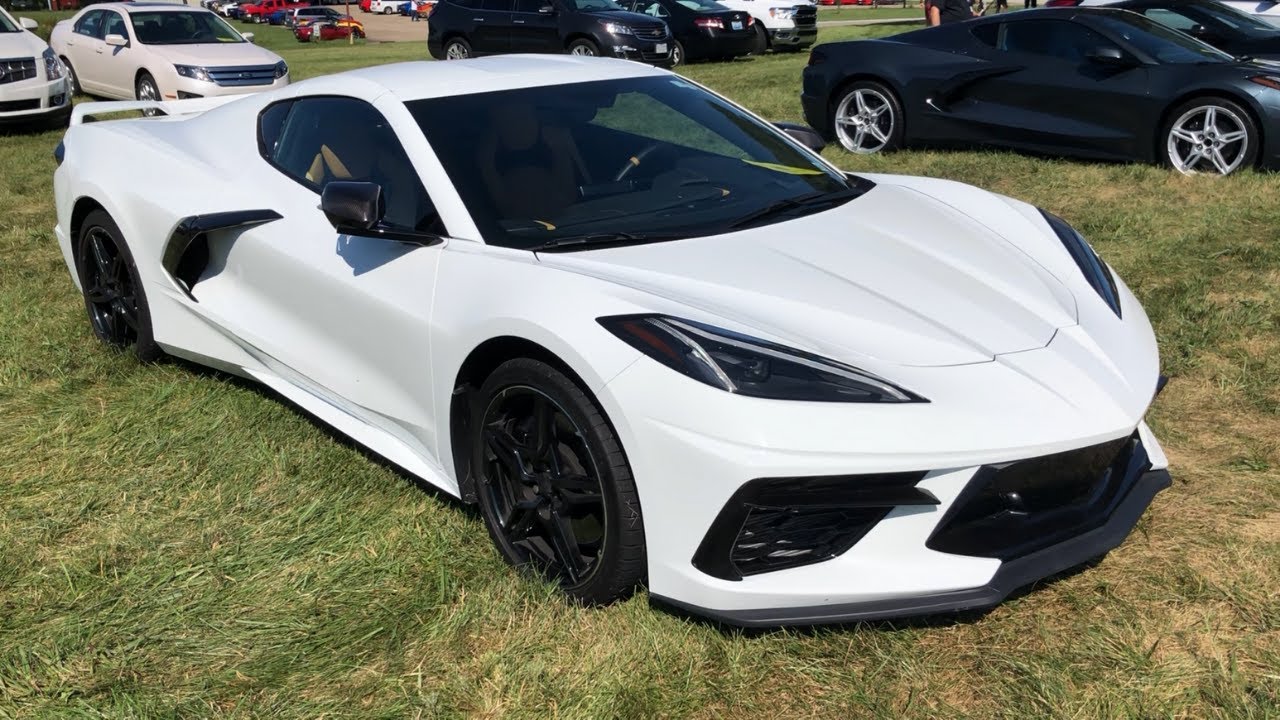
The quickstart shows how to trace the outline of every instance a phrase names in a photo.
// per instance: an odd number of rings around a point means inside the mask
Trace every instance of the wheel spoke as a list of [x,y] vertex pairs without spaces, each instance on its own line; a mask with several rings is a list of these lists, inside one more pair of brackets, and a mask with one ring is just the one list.
[[1216,131],[1217,108],[1213,106],[1208,106],[1205,111],[1205,117],[1203,125],[1203,130],[1208,130],[1212,127]]
[[85,291],[86,298],[92,303],[99,304],[111,302],[115,297],[115,293],[96,284],[88,287]]
[[91,239],[91,248],[95,265],[100,275],[99,280],[106,280],[113,277],[111,258],[100,235],[95,232]]
[[1227,133],[1224,133],[1219,136],[1219,140],[1223,143],[1234,143],[1245,139],[1247,135],[1246,131],[1241,130]]
[[888,136],[876,124],[872,124],[867,127],[868,132],[882,144],[888,141]]
[[1225,158],[1223,157],[1220,149],[1215,147],[1210,152],[1210,157],[1219,173],[1225,175],[1230,173],[1231,169],[1230,164],[1226,162]]
[[136,331],[138,329],[136,320],[135,319],[121,300],[117,300],[112,306],[112,310],[114,315],[118,316],[119,320],[126,326]]
[[842,125],[847,126],[856,126],[856,122],[853,118],[848,116],[845,116],[838,119],[837,122]]
[[872,118],[877,118],[889,109],[889,105],[886,103],[877,108],[870,113]]
[[486,444],[498,462],[506,468],[512,479],[518,482],[527,483],[529,474],[521,453],[521,448],[512,435],[504,429],[499,429],[491,426],[485,430],[485,438]]
[[533,427],[530,434],[530,442],[533,456],[538,459],[543,459],[549,454],[556,444],[555,412],[549,399],[540,395],[534,399],[533,416]]
[[566,576],[570,583],[576,583],[583,568],[581,551],[577,543],[568,518],[562,517],[558,511],[552,508],[547,518],[540,518],[547,533],[548,539]]
[[867,113],[869,110],[864,96],[861,91],[855,91],[855,101],[859,113]]
[[1179,140],[1193,144],[1197,142],[1197,138],[1196,134],[1181,127],[1173,129],[1171,134]]
[[862,147],[866,132],[864,127],[859,127],[856,131],[853,144],[856,148],[861,149]]
[[513,542],[526,538],[537,519],[537,510],[542,501],[538,498],[526,499],[511,504],[508,512],[501,522],[502,526],[506,529],[509,539]]

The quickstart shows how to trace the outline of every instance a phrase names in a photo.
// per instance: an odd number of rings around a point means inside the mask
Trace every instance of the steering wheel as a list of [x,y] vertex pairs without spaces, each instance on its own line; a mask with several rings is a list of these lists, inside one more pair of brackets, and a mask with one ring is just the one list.
[[666,145],[660,142],[653,142],[642,149],[629,158],[627,162],[619,169],[615,176],[615,181],[619,182],[624,180],[634,168],[638,167],[648,158],[655,153],[664,149]]

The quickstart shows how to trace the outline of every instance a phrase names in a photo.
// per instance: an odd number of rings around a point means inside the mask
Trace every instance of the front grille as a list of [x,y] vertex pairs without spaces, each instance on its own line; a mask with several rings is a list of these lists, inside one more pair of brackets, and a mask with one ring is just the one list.
[[10,59],[0,59],[0,84],[7,84],[36,78],[36,58],[12,58]]
[[656,26],[648,26],[632,27],[633,35],[639,39],[656,41],[661,40],[667,37],[667,30],[665,26],[660,25]]
[[708,575],[728,580],[740,580],[745,576],[827,561],[849,550],[895,507],[906,505],[937,505],[939,500],[926,491],[915,487],[924,472],[853,476],[766,478],[753,480],[743,485],[724,506],[703,539],[691,563]]
[[276,79],[274,65],[261,66],[230,67],[222,68],[209,68],[208,72],[212,80],[220,86],[242,86],[271,85]]
[[980,468],[926,543],[927,548],[942,552],[1007,560],[1021,557],[1103,525],[1132,486],[1149,467],[1147,455],[1136,435],[1088,447],[997,466]]
[[803,28],[816,27],[817,16],[816,15],[816,9],[812,6],[802,6],[795,9],[793,17],[794,24],[799,28]]
[[30,100],[8,101],[0,102],[0,112],[14,112],[34,110],[41,108],[39,99],[32,99]]

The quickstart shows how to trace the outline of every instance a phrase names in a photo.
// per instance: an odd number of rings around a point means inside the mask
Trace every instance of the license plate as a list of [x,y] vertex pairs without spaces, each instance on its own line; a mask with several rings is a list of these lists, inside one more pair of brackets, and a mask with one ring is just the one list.
[[743,23],[740,21],[731,21],[731,27],[733,31],[739,31],[743,29]]
[[659,43],[655,45],[655,52],[661,54],[667,52],[667,43]]

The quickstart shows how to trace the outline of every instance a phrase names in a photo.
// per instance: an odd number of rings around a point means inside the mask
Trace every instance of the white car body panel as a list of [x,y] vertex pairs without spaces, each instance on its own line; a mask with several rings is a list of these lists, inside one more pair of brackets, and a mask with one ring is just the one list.
[[[1168,462],[1143,418],[1157,390],[1159,362],[1154,333],[1134,295],[1117,279],[1123,317],[1102,302],[1039,212],[1027,204],[955,182],[870,174],[877,187],[847,205],[794,220],[706,238],[577,253],[543,254],[487,245],[428,142],[403,104],[404,100],[668,73],[624,61],[547,56],[505,56],[471,61],[384,66],[311,80],[265,95],[196,106],[188,116],[72,125],[55,181],[58,239],[75,278],[71,231],[76,204],[89,197],[110,213],[129,242],[147,293],[157,342],[168,352],[260,381],[364,445],[454,496],[463,493],[451,444],[450,407],[459,370],[471,352],[493,338],[515,337],[538,344],[571,368],[604,409],[627,453],[644,510],[651,594],[700,613],[733,613],[744,624],[810,617],[804,610],[976,592],[999,578],[1002,560],[930,551],[924,543],[979,468],[1085,447],[1138,433],[1154,472]],[[248,133],[228,143],[226,128],[252,126],[262,107],[278,98],[311,95],[347,95],[375,104],[399,136],[452,237],[426,248],[334,234],[311,192],[265,163]],[[825,562],[730,581],[709,576],[689,562],[719,511],[740,486],[754,478],[920,471],[938,506],[897,508],[849,551]],[[638,313],[665,314],[723,327],[855,365],[920,394],[930,402],[893,405],[765,400],[727,393],[662,367],[600,327],[595,318]],[[189,296],[159,265],[164,244],[179,218],[268,207],[286,218],[211,239],[212,264]],[[137,178],[169,178],[175,156],[183,158],[183,182],[138,183]]]
[[[290,83],[288,73],[267,83],[244,85],[199,80],[178,75],[174,65],[186,65],[216,70],[273,66],[284,61],[279,55],[252,43],[147,44],[140,42],[129,19],[131,9],[141,12],[212,12],[204,9],[176,4],[161,6],[124,3],[104,3],[89,6],[70,19],[57,23],[51,35],[51,45],[59,56],[74,69],[84,92],[107,98],[132,99],[136,98],[136,81],[140,73],[145,72],[154,78],[162,99],[177,100],[179,91],[202,97],[237,95],[282,88]],[[119,16],[126,31],[128,44],[123,47],[108,46],[103,38],[91,37],[75,32],[75,25],[86,12],[105,10]]]
[[[48,46],[43,40],[28,29],[26,25],[34,25],[28,18],[16,18],[0,6],[0,13],[20,32],[0,32],[0,122],[23,122],[68,114],[71,102],[69,87],[64,70],[61,77],[50,77],[43,56]],[[25,61],[34,62],[34,76],[21,79],[13,79],[27,74]]]

